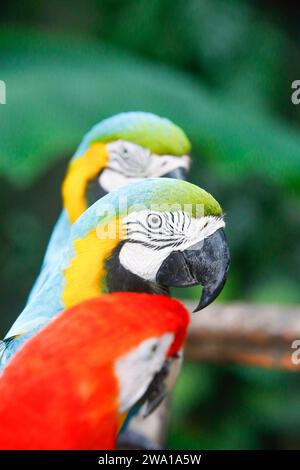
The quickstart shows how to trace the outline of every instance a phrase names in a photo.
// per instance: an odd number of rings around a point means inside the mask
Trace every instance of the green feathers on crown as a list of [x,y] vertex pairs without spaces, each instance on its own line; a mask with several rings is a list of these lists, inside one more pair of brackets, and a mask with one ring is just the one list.
[[149,206],[153,206],[157,205],[158,209],[162,211],[167,210],[163,206],[174,206],[175,211],[177,205],[179,210],[184,210],[191,213],[194,217],[209,216],[207,215],[218,216],[222,216],[222,210],[220,205],[212,195],[203,189],[191,183],[185,181],[166,178],[156,178],[145,181],[145,189],[149,186],[149,197],[145,196],[145,205]]
[[196,185],[180,180],[165,178],[153,178],[134,183],[108,194],[91,206],[74,224],[72,228],[72,235],[73,239],[84,237],[89,231],[115,218],[123,217],[134,210],[140,210],[147,209],[156,211],[177,210],[184,210],[189,213],[194,217],[209,216],[222,216],[222,211],[221,207],[211,194]]
[[85,152],[92,142],[109,142],[120,139],[126,140],[147,148],[159,155],[167,154],[180,156],[189,153],[191,145],[187,137],[183,131],[169,120],[155,115],[151,113],[141,112],[128,112],[119,114],[104,120],[97,124],[85,135],[74,157],[76,158]]

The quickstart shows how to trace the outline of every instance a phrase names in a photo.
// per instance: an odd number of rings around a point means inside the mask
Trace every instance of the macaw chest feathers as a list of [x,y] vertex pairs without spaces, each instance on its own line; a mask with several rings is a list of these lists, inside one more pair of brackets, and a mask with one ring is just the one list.
[[161,295],[169,295],[169,291],[168,288],[147,280],[143,279],[125,268],[120,264],[119,254],[122,247],[126,241],[121,241],[114,249],[105,262],[106,274],[106,285],[108,292],[140,292]]

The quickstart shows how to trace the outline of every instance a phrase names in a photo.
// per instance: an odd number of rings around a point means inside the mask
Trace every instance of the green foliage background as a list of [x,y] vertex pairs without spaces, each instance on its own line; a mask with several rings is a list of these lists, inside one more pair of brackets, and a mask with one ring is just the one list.
[[[150,111],[169,117],[184,128],[193,142],[194,160],[191,180],[212,192],[222,204],[227,216],[227,231],[232,253],[232,266],[228,283],[219,301],[235,301],[300,303],[300,216],[300,135],[299,128],[300,108],[291,104],[291,82],[300,78],[298,8],[283,2],[223,0],[88,0],[47,2],[30,0],[23,4],[13,0],[1,7],[0,32],[0,78],[7,84],[7,104],[0,107],[0,264],[1,306],[0,327],[2,336],[22,307],[39,268],[47,240],[60,208],[60,186],[68,159],[86,131],[98,120],[121,111],[132,110]],[[296,374],[229,366],[186,364],[175,393],[169,442],[170,448],[300,448],[300,380]]]

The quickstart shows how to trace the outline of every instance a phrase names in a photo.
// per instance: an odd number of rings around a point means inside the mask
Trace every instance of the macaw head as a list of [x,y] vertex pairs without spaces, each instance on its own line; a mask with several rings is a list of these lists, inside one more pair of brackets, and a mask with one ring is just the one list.
[[185,179],[190,163],[189,153],[190,149],[190,143],[183,131],[169,120],[150,113],[140,112],[129,112],[119,114],[103,121],[92,128],[84,138],[70,163],[63,185],[63,201],[71,222],[75,221],[88,206],[107,193],[133,182],[146,178],[161,177],[161,176],[180,179]]
[[[70,293],[75,300],[79,280],[75,285],[74,276],[86,279],[92,271],[92,265],[96,264],[98,271],[100,262],[96,253],[98,248],[101,255],[101,262],[105,266],[102,270],[102,284],[107,292],[125,291],[167,294],[170,287],[203,286],[201,298],[196,310],[203,308],[212,302],[223,288],[227,275],[229,264],[229,252],[224,230],[225,223],[220,204],[206,191],[185,181],[163,178],[146,180],[129,185],[104,197],[85,212],[72,227],[71,238],[75,247],[75,251],[79,257],[89,261],[85,263],[85,274],[79,273],[83,263],[73,261],[66,272],[67,284],[75,286]],[[90,233],[94,233],[95,243],[91,242]],[[93,278],[93,284],[100,283],[99,279]],[[99,295],[95,292],[88,291],[87,295]],[[84,244],[84,239],[88,239],[88,243]]]
[[179,302],[162,296],[151,296],[147,294],[121,293],[106,296],[100,299],[91,299],[63,312],[26,343],[10,362],[0,378],[0,449],[114,449],[118,432],[130,409],[141,401],[168,358],[174,357],[183,346],[190,315]]

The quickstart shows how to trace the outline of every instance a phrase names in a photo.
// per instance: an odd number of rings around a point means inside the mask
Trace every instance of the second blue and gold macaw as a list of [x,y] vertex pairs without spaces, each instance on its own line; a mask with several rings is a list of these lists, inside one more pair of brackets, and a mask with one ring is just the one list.
[[140,112],[128,112],[119,114],[98,123],[86,134],[70,162],[62,187],[62,194],[63,210],[56,224],[47,249],[41,272],[31,292],[30,297],[36,294],[49,275],[49,267],[57,262],[61,255],[61,250],[69,236],[71,224],[94,202],[107,193],[133,182],[152,177],[167,177],[181,179],[185,179],[190,163],[189,153],[191,146],[189,140],[181,129],[169,120],[150,113]]

